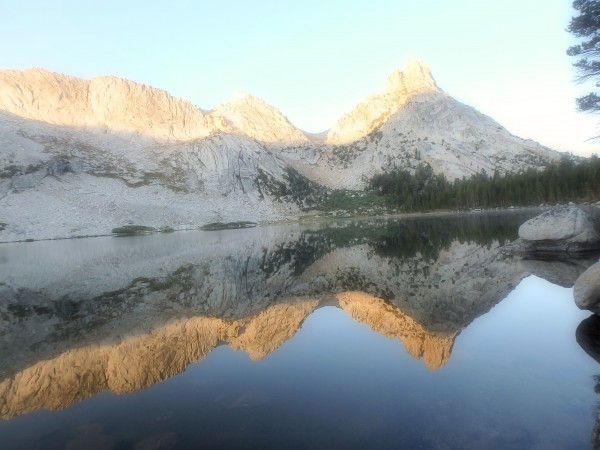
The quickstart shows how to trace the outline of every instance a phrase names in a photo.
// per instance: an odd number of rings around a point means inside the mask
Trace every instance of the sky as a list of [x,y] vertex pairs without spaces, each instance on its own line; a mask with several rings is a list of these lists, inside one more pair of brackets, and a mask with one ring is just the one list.
[[575,98],[594,88],[576,84],[572,58],[564,52],[577,41],[565,29],[574,14],[569,0],[430,0],[422,2],[399,0],[307,0],[295,1],[253,0],[141,1],[136,0],[66,1],[0,0],[0,69],[42,68],[84,78],[110,74],[161,88],[206,110],[229,100],[235,92],[248,92],[274,105],[296,126],[311,133],[329,129],[340,116],[369,95],[382,90],[389,72],[401,68],[407,58],[419,58],[429,67],[440,89],[493,118],[515,135],[537,141],[552,148],[584,156],[600,152],[600,141],[588,141],[600,132],[600,116],[575,112]]

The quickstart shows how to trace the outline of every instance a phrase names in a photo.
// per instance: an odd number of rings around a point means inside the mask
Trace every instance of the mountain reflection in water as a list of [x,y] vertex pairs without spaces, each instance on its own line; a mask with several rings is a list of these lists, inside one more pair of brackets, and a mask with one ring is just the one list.
[[254,360],[264,358],[294,336],[311,313],[323,305],[336,305],[357,321],[387,337],[400,340],[408,353],[434,371],[447,363],[456,337],[474,320],[502,300],[525,277],[533,273],[568,286],[592,261],[543,263],[508,259],[497,251],[501,245],[514,238],[524,215],[515,214],[501,218],[493,215],[422,219],[345,221],[209,233],[193,232],[154,236],[13,244],[4,247],[0,270],[5,279],[0,285],[0,362],[0,418],[7,419],[40,409],[61,409],[107,389],[118,394],[137,391],[184,371],[189,364],[199,361],[220,344],[243,350]]

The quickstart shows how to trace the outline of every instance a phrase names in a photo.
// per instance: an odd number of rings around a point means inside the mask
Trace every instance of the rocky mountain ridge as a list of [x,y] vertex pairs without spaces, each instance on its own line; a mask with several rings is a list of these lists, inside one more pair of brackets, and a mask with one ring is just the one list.
[[39,69],[0,71],[0,242],[104,234],[114,228],[130,223],[177,229],[192,228],[208,223],[242,220],[271,221],[298,217],[302,209],[318,203],[320,193],[334,189],[363,189],[371,175],[396,169],[412,169],[424,163],[451,179],[483,171],[504,173],[543,165],[560,157],[558,153],[512,135],[491,119],[456,101],[439,89],[427,66],[414,60],[401,71],[392,72],[383,91],[368,98],[344,116],[323,136],[303,133],[272,105],[245,93],[207,112],[162,90],[116,77],[100,77],[84,80]]
[[202,112],[188,101],[170,96],[167,92],[145,85],[114,77],[97,77],[90,80],[85,80],[40,69],[29,69],[22,71],[0,71],[0,109],[24,118],[61,126],[95,128],[102,128],[143,134],[157,138],[192,139],[205,137],[217,130],[225,130],[227,126]]
[[107,131],[133,133],[161,140],[190,141],[221,133],[237,134],[268,143],[275,142],[290,144],[307,142],[308,138],[291,124],[277,109],[258,98],[247,94],[236,94],[231,102],[218,105],[213,111],[205,112],[185,99],[174,97],[163,90],[117,77],[103,76],[85,80],[40,69],[28,69],[23,71],[8,70],[0,72],[0,109],[20,117],[55,125]]

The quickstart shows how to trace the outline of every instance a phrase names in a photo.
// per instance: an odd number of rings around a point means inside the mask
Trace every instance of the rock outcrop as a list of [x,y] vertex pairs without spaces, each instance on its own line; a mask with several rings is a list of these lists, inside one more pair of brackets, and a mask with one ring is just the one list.
[[575,303],[581,309],[589,310],[600,314],[600,263],[596,263],[587,269],[575,282],[573,292]]
[[262,100],[247,94],[237,94],[231,102],[219,105],[212,112],[205,112],[183,99],[174,97],[165,91],[121,78],[105,76],[85,80],[40,69],[29,69],[22,71],[0,71],[0,109],[24,118],[36,120],[51,124],[73,127],[95,128],[141,134],[159,139],[192,140],[223,132],[237,134],[268,143],[280,142],[288,145],[308,142],[308,138],[296,128],[275,108]]

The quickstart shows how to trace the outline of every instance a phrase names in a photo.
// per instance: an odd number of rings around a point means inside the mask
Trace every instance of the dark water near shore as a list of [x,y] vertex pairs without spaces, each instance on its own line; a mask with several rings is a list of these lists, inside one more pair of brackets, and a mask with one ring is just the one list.
[[590,449],[600,396],[594,393],[600,366],[589,354],[598,324],[581,327],[577,342],[576,329],[591,314],[578,310],[572,300],[572,282],[593,260],[548,262],[516,260],[501,254],[498,247],[516,237],[517,226],[533,213],[337,222],[123,238],[107,238],[5,245],[0,250],[0,449],[80,449],[278,448]]

